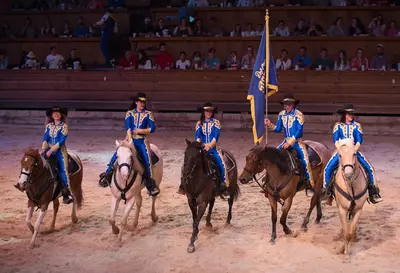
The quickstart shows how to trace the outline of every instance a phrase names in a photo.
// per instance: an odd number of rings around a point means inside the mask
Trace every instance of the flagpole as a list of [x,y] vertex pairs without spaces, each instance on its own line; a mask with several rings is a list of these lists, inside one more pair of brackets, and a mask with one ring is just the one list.
[[[265,76],[265,87],[266,91],[265,98],[265,105],[266,119],[268,115],[268,86],[269,72],[270,44],[269,25],[269,11],[270,10],[266,9],[265,24],[265,42],[266,46],[264,47],[266,48],[265,71],[266,75]],[[266,127],[265,138],[266,142],[266,146],[268,143],[268,127]]]

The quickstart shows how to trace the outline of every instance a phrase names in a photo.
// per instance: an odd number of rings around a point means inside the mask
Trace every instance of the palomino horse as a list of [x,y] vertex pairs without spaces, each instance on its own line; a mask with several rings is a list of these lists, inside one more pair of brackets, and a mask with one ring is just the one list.
[[[50,164],[39,154],[38,149],[28,148],[25,152],[23,157],[21,160],[21,172],[19,180],[19,186],[26,191],[28,198],[28,208],[26,220],[26,223],[33,235],[30,242],[30,247],[34,247],[36,238],[42,221],[45,216],[46,212],[51,201],[53,201],[53,218],[48,232],[51,232],[55,226],[56,218],[59,207],[59,203],[58,198],[60,197],[61,181],[55,182]],[[77,222],[76,210],[82,206],[83,198],[82,183],[83,171],[82,162],[78,156],[68,151],[68,171],[70,179],[70,188],[74,199],[71,216],[73,224]],[[33,212],[35,205],[40,209],[40,214],[35,223],[34,228],[31,223]]]
[[[212,229],[211,216],[216,196],[218,196],[217,185],[213,175],[208,173],[208,172],[212,159],[204,149],[203,144],[196,141],[192,142],[186,139],[187,146],[184,157],[184,163],[182,171],[182,179],[184,180],[185,190],[187,197],[189,206],[191,210],[193,218],[193,230],[190,242],[187,251],[192,254],[195,250],[194,242],[197,240],[197,236],[199,232],[199,224],[201,219],[205,212],[208,204],[209,206],[209,210],[206,219],[206,226]],[[225,163],[228,169],[228,174],[230,182],[228,189],[229,196],[228,201],[229,209],[226,224],[230,224],[232,217],[232,208],[234,200],[236,200],[240,192],[237,182],[237,177],[238,173],[235,159],[232,154],[223,150]]]
[[[145,186],[143,182],[142,184],[144,168],[137,155],[137,152],[133,144],[125,141],[120,142],[116,141],[117,151],[117,160],[114,166],[114,173],[111,185],[110,185],[112,194],[111,215],[109,221],[113,234],[118,235],[119,233],[119,242],[122,242],[122,234],[125,226],[128,230],[132,230],[137,227],[139,215],[142,203],[142,198],[141,191]],[[153,177],[158,187],[161,182],[163,174],[163,159],[160,150],[154,145],[150,143],[150,148],[152,152],[152,158],[153,168],[152,166]],[[121,199],[125,201],[125,206],[121,221],[120,228],[116,227],[115,221],[116,213]],[[134,221],[132,227],[127,227],[127,220],[132,207],[136,202],[136,209]],[[152,205],[151,218],[153,222],[157,222],[158,218],[155,211],[155,203],[157,196],[152,197]]]
[[[292,204],[293,198],[297,192],[306,188],[306,183],[303,182],[301,176],[302,170],[302,166],[300,162],[297,163],[300,170],[300,174],[295,173],[292,166],[297,159],[293,158],[290,151],[281,150],[269,147],[262,148],[258,145],[251,149],[246,158],[246,164],[242,173],[239,178],[240,182],[244,184],[249,182],[254,178],[257,182],[255,175],[266,169],[266,173],[263,185],[259,184],[262,188],[265,195],[269,200],[271,208],[272,232],[270,243],[274,244],[276,237],[277,207],[277,201],[283,205],[280,222],[283,227],[285,234],[291,234],[292,232],[286,223],[287,217]],[[317,206],[317,212],[316,223],[319,223],[322,216],[321,201],[321,190],[323,182],[323,173],[326,165],[330,158],[330,154],[329,150],[325,145],[312,141],[305,141],[315,182],[314,189],[315,193],[311,200],[309,210],[303,221],[302,230],[306,231],[310,216],[315,206]]]
[[[362,209],[367,199],[368,184],[361,167],[357,159],[356,152],[353,142],[353,139],[345,139],[340,141],[340,147],[338,151],[339,155],[339,167],[335,176],[334,192],[342,226],[344,242],[344,249],[345,261],[350,261],[350,241],[356,238],[356,228],[362,212]],[[350,220],[350,228],[349,226],[348,219]]]

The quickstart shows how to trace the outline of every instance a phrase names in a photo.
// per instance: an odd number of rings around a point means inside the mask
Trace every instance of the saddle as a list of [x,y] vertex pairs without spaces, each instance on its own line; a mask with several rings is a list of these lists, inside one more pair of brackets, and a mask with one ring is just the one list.
[[[209,164],[207,172],[207,175],[213,177],[219,185],[221,182],[221,174],[218,166],[215,160],[210,155],[209,160]],[[228,174],[236,167],[234,159],[229,156],[230,155],[223,150],[222,151],[223,159],[226,167],[227,169]]]
[[[152,151],[150,147],[150,152],[151,162],[153,166],[157,164],[159,161],[159,157],[155,154],[153,150]],[[144,164],[144,160],[142,156],[138,154],[138,159],[143,166]]]
[[[289,148],[287,151],[290,159],[290,161],[292,168],[292,173],[293,173],[300,176],[300,181],[298,187],[298,189],[300,189],[302,184],[308,181],[306,181],[304,167],[302,162],[298,155],[297,151],[293,148]],[[309,146],[310,145],[305,144],[307,152],[309,159],[311,169],[313,169],[319,166],[322,162],[321,158],[320,157],[316,152],[316,151]]]

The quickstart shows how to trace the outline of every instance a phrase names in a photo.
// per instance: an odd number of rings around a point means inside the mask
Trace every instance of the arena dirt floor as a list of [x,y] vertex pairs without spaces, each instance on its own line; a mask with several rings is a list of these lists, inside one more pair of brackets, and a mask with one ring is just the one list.
[[[157,202],[158,223],[152,224],[150,217],[150,199],[143,190],[144,199],[138,227],[132,232],[125,232],[121,248],[108,223],[110,207],[110,190],[97,187],[98,174],[103,171],[115,148],[115,138],[122,138],[123,132],[81,131],[70,130],[67,147],[80,156],[84,164],[84,179],[83,183],[85,202],[78,214],[79,220],[78,224],[71,224],[71,207],[61,204],[55,232],[38,236],[38,247],[29,250],[28,246],[31,235],[24,222],[27,202],[26,195],[18,191],[12,186],[18,179],[23,152],[30,144],[39,148],[42,138],[43,129],[0,129],[0,272],[131,272],[188,272],[192,273],[235,272],[319,272],[400,272],[400,217],[399,208],[400,180],[399,145],[398,138],[384,137],[366,137],[362,149],[375,166],[385,202],[375,205],[366,204],[358,227],[358,241],[352,244],[352,263],[344,263],[340,251],[342,243],[335,238],[341,229],[336,206],[329,207],[323,204],[323,217],[320,225],[314,225],[315,211],[307,233],[300,232],[300,226],[308,207],[309,200],[302,191],[296,195],[288,220],[289,224],[295,232],[295,236],[285,236],[279,224],[277,245],[269,245],[271,231],[269,203],[255,184],[241,185],[241,194],[238,201],[234,204],[232,226],[224,227],[227,211],[227,202],[217,199],[213,217],[213,231],[206,230],[204,217],[202,222],[196,252],[191,255],[186,251],[191,233],[192,220],[186,198],[175,193],[180,180],[180,173],[185,145],[185,137],[193,139],[193,132],[157,132],[152,140],[163,152],[165,166],[160,196]],[[222,132],[221,140],[224,148],[232,151],[238,162],[239,172],[243,169],[245,156],[252,145],[252,133]],[[320,141],[332,148],[331,135],[306,134],[307,139]],[[51,221],[52,208],[44,219],[43,230],[47,229]],[[281,135],[270,135],[270,145],[278,145]],[[117,223],[122,209],[120,205]],[[35,211],[33,221],[39,215]],[[133,210],[129,222],[133,219]]]

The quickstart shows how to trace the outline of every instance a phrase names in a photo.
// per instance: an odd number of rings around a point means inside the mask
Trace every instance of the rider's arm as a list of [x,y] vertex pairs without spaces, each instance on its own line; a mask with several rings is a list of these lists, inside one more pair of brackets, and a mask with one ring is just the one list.
[[304,119],[304,115],[301,113],[297,112],[294,123],[295,129],[296,127],[296,131],[294,134],[287,142],[291,145],[292,145],[303,135]]
[[58,149],[64,145],[65,145],[65,142],[68,136],[68,128],[67,124],[64,123],[61,130],[61,136],[59,142],[52,146],[50,150],[53,152],[58,150]]
[[339,150],[340,146],[340,140],[339,127],[339,123],[337,122],[334,127],[333,130],[333,141],[337,150]]
[[45,129],[45,133],[44,133],[42,145],[42,149],[45,150],[47,149],[49,145],[48,145],[49,129],[49,125],[47,125]]
[[196,124],[195,131],[195,138],[197,142],[201,142],[201,133],[202,135],[201,129],[202,131],[200,122],[199,120]]
[[150,134],[154,132],[155,132],[156,128],[154,116],[152,112],[149,112],[147,117],[148,121],[148,128],[142,129],[137,129],[139,134],[145,135]]
[[213,132],[212,139],[210,143],[211,148],[215,147],[219,140],[221,125],[219,121],[220,120],[215,120],[215,126],[213,126]]
[[362,125],[358,123],[354,133],[355,146],[355,150],[358,151],[363,141],[363,131],[361,126]]
[[282,114],[285,112],[283,111],[279,113],[276,125],[272,124],[268,128],[272,130],[277,133],[281,132],[283,127],[282,116]]
[[126,114],[125,119],[126,135],[126,139],[129,143],[132,139],[132,134],[131,130],[133,126],[132,127],[133,119],[131,111],[127,111]]

